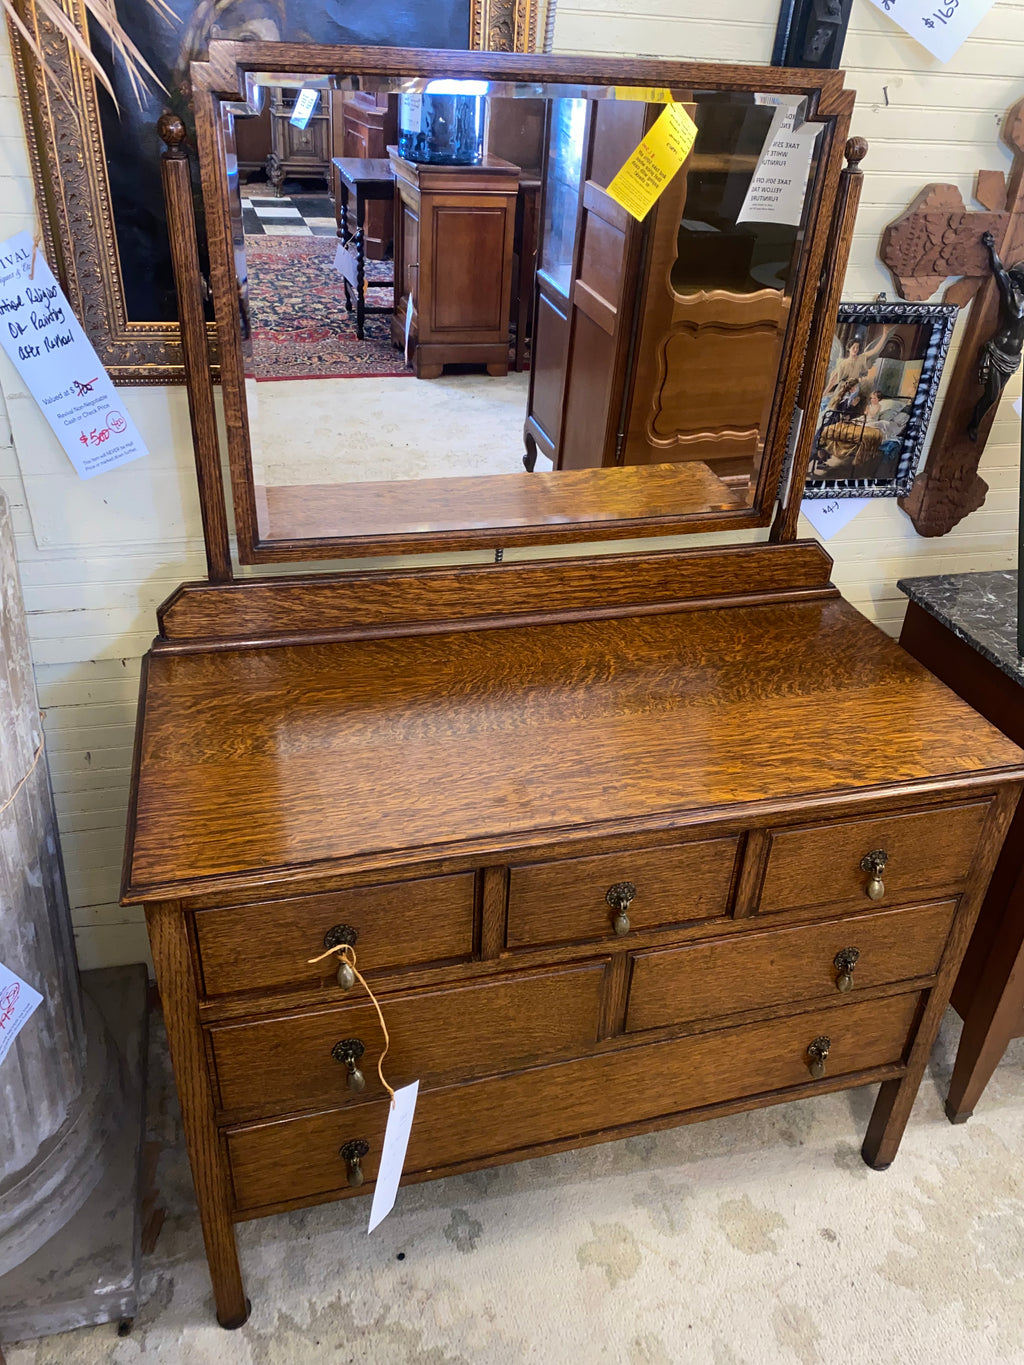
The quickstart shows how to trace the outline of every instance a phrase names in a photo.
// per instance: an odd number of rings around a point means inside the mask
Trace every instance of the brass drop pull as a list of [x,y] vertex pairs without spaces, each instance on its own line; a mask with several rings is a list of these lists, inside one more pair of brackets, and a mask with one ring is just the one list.
[[[334,948],[344,943],[354,947],[358,939],[358,932],[354,927],[340,923],[328,930],[324,937],[324,949]],[[354,971],[348,962],[343,959],[339,961],[337,972],[337,981],[340,988],[345,991],[349,990],[356,982]]]
[[364,1183],[365,1176],[361,1166],[362,1159],[369,1153],[369,1143],[362,1139],[354,1139],[343,1145],[339,1151],[339,1155],[347,1164],[347,1182],[350,1187],[358,1187]]
[[860,869],[870,874],[866,889],[867,896],[876,901],[882,899],[885,893],[885,887],[882,875],[888,860],[888,853],[883,849],[877,849],[870,852],[861,859]]
[[853,987],[853,972],[859,959],[859,950],[853,947],[842,949],[836,955],[832,963],[837,971],[836,986],[840,992],[847,992]]
[[361,1040],[357,1038],[341,1040],[332,1047],[331,1057],[337,1062],[345,1065],[348,1069],[347,1084],[348,1088],[356,1093],[360,1093],[365,1090],[366,1081],[363,1072],[359,1069],[357,1064],[364,1054],[365,1046]]
[[613,919],[613,928],[616,935],[623,936],[629,932],[631,927],[628,911],[632,901],[636,898],[637,892],[635,885],[629,882],[620,882],[610,887],[606,894],[606,900],[615,912]]
[[820,1035],[807,1046],[807,1054],[810,1073],[813,1079],[820,1079],[825,1076],[827,1059],[829,1055],[832,1040],[826,1035]]

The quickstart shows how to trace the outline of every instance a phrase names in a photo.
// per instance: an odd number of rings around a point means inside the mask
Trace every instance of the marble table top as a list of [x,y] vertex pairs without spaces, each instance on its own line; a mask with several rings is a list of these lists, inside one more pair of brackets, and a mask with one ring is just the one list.
[[910,599],[949,628],[953,634],[976,650],[1016,682],[1024,685],[1024,660],[1017,654],[1017,571],[991,571],[900,579],[897,585]]

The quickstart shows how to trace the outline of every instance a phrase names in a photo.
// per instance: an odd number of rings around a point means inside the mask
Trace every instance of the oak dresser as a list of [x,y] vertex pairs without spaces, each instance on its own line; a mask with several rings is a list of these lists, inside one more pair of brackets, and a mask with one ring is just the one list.
[[881,1083],[862,1153],[876,1169],[892,1162],[1024,774],[1024,755],[846,603],[829,581],[831,562],[817,544],[800,543],[234,584],[185,584],[164,606],[143,682],[123,898],[145,904],[220,1322],[235,1327],[248,1316],[233,1234],[234,1222],[371,1190],[389,1105],[375,1069],[383,1038],[372,1003],[330,960],[310,962],[334,943],[350,941],[388,1021],[390,1084],[422,1081],[403,1178],[415,1181],[852,1086]]

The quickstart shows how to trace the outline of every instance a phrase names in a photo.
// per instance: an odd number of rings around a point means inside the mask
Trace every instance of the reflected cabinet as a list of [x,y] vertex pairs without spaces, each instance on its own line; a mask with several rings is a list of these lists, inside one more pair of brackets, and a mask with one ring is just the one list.
[[[822,546],[795,538],[813,425],[793,417],[820,402],[866,147],[848,136],[852,100],[840,73],[653,62],[216,43],[192,72],[218,326],[237,554],[232,554],[203,318],[184,127],[167,122],[166,178],[211,581],[182,585],[158,611],[159,633],[144,667],[122,898],[145,908],[219,1321],[236,1328],[249,1313],[234,1224],[374,1190],[394,1085],[421,1083],[402,1181],[426,1180],[856,1086],[879,1086],[861,1152],[879,1170],[893,1161],[1024,776],[1024,755],[841,598]],[[393,315],[367,313],[365,352],[347,334],[332,232],[268,245],[245,232],[231,160],[234,111],[287,72],[292,82],[414,102],[392,159],[399,191]],[[513,137],[463,164],[431,165],[416,137],[452,138],[415,100],[529,100],[542,166],[512,159]],[[626,216],[606,188],[670,100],[696,122],[696,146],[643,223]],[[519,171],[542,184],[531,374],[508,372],[508,325]],[[478,549],[486,556],[318,572],[314,558]],[[711,544],[608,554],[589,541],[700,530]],[[792,194],[774,195],[766,167],[788,156]],[[359,1238],[329,1254],[360,1274]],[[280,321],[301,304],[301,348]],[[420,373],[404,368],[405,317]],[[386,1035],[352,959],[383,1011]],[[538,1223],[549,1212],[523,1185]]]

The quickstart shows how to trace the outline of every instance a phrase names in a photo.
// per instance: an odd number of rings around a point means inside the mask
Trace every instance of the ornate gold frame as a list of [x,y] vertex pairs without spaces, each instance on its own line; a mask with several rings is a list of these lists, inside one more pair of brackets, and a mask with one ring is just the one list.
[[[51,69],[66,92],[71,92],[77,115],[41,72],[21,37],[9,23],[16,77],[29,149],[46,256],[109,373],[118,383],[136,385],[185,382],[178,325],[132,321],[127,311],[115,231],[94,74],[57,31],[39,21],[29,5],[21,5],[22,18],[38,38]],[[535,49],[541,0],[471,0],[470,46],[471,50],[528,51]],[[86,10],[82,0],[63,0],[64,8],[88,42]],[[213,326],[209,330],[212,359],[216,360]]]

